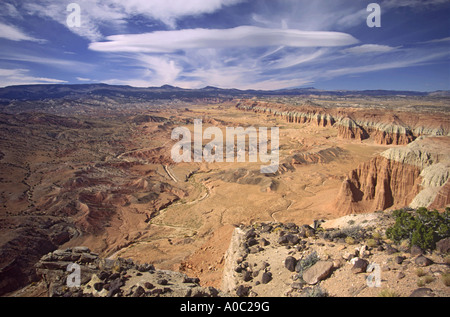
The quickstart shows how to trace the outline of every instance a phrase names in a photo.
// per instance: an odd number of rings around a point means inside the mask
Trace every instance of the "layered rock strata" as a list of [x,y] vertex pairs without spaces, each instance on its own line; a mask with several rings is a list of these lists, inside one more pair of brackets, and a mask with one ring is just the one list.
[[339,214],[346,214],[409,206],[413,208],[423,207],[432,208],[444,208],[450,204],[450,188],[449,184],[450,168],[449,160],[450,156],[450,137],[433,137],[427,138],[421,137],[404,147],[391,148],[367,162],[363,163],[355,169],[351,171],[343,183],[335,203],[336,208]]
[[441,115],[426,113],[422,113],[412,114],[408,112],[395,112],[391,110],[356,109],[348,107],[342,108],[326,108],[311,102],[307,102],[300,106],[291,106],[287,104],[273,103],[255,100],[241,100],[237,102],[236,108],[241,110],[267,114],[281,117],[288,122],[295,123],[310,123],[325,127],[336,127],[338,131],[338,136],[345,139],[351,139],[362,140],[371,138],[378,144],[391,145],[405,145],[411,142],[416,138],[423,135],[428,136],[442,136],[449,135],[450,131],[450,117],[446,115]]

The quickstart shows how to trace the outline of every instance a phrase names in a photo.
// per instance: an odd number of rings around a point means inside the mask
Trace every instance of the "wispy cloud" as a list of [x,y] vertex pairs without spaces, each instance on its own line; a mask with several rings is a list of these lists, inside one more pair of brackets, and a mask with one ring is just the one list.
[[82,70],[83,69],[92,69],[93,65],[87,63],[74,60],[57,58],[51,57],[44,57],[36,55],[27,54],[19,53],[0,53],[0,59],[12,61],[17,61],[31,63],[41,64],[57,68],[74,69]]
[[226,6],[231,6],[246,0],[188,0],[153,0],[149,1],[131,0],[124,1],[120,0],[112,0],[112,2],[116,8],[120,8],[125,15],[130,16],[134,16],[141,15],[161,21],[172,28],[176,28],[176,23],[178,19],[188,16],[198,16],[204,14],[216,12]]
[[44,41],[40,39],[38,39],[28,35],[19,28],[15,26],[6,24],[0,22],[0,38],[2,38],[13,41],[27,41],[38,42],[43,43]]
[[442,52],[418,57],[417,56],[408,58],[402,57],[404,58],[393,61],[381,63],[375,63],[371,64],[352,67],[347,67],[336,69],[327,70],[324,74],[324,77],[336,77],[346,75],[365,73],[384,70],[388,69],[392,69],[408,67],[421,65],[428,62],[442,58],[450,56],[450,52]]
[[357,46],[345,49],[341,52],[353,54],[357,54],[384,53],[392,52],[398,49],[398,48],[385,45],[371,44],[366,44],[358,46]]
[[93,81],[92,79],[88,78],[80,77],[76,77],[76,78],[78,81],[87,82]]
[[[66,23],[68,2],[55,0],[23,1],[9,0],[0,4],[0,36],[7,44],[0,54],[0,69],[16,69],[15,75],[36,82],[38,77],[29,74],[48,74],[51,68],[51,75],[41,77],[40,81],[54,77],[73,78],[75,82],[90,82],[92,77],[106,83],[148,87],[169,84],[187,88],[197,88],[210,85],[228,88],[235,87],[245,89],[273,89],[312,85],[321,81],[357,74],[369,81],[372,74],[364,77],[365,73],[448,61],[448,34],[433,26],[428,28],[426,11],[444,19],[439,6],[445,7],[449,0],[380,0],[384,27],[377,29],[369,28],[366,24],[368,1],[342,0],[257,0],[253,1],[243,0],[75,0],[81,9],[81,27],[70,27]],[[421,25],[411,24],[414,19],[410,14],[418,14]],[[36,36],[47,39],[48,49],[42,46]],[[381,73],[375,75],[384,83]],[[38,20],[41,27],[32,27]],[[58,38],[59,31],[64,34],[64,38]],[[435,83],[446,78],[440,73],[440,78]]]
[[91,41],[97,41],[103,38],[102,28],[107,26],[110,29],[122,30],[129,20],[140,16],[161,21],[171,28],[175,28],[178,19],[188,16],[196,16],[214,12],[226,6],[230,6],[246,0],[191,0],[187,1],[183,0],[129,0],[125,1],[119,0],[77,0],[76,2],[81,8],[81,27],[68,27],[66,23],[67,13],[66,9],[68,2],[49,0],[42,0],[38,2],[30,2],[23,5],[28,14],[41,16],[56,21],[65,26],[71,31],[76,34]]
[[67,83],[67,81],[63,80],[56,79],[36,76],[29,75],[30,71],[27,69],[0,69],[0,87],[15,85],[32,84],[49,84],[51,83],[56,84]]

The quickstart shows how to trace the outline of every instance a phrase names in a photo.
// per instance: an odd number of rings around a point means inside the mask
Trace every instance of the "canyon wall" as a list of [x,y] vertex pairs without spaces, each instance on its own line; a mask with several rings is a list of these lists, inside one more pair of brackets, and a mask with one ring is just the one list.
[[367,107],[354,108],[350,107],[336,107],[330,108],[308,101],[300,105],[254,100],[239,100],[236,106],[240,110],[266,114],[280,117],[291,123],[312,124],[324,127],[336,127],[339,138],[360,140],[371,139],[374,143],[384,145],[400,145],[393,147],[370,160],[361,164],[349,173],[343,182],[339,193],[334,203],[338,215],[342,215],[409,206],[413,208],[424,207],[440,209],[450,205],[450,117],[446,114],[421,111],[411,112],[388,109],[371,109]]
[[406,146],[392,148],[367,162],[363,163],[355,169],[351,171],[342,184],[340,191],[335,201],[336,211],[341,215],[355,213],[406,207],[416,208],[422,207],[442,209],[450,205],[450,137],[421,137]]
[[267,114],[281,117],[288,122],[295,123],[310,123],[324,127],[336,127],[338,132],[338,136],[344,139],[352,139],[361,140],[372,138],[376,144],[391,145],[405,145],[411,142],[419,136],[446,136],[450,135],[450,117],[440,115],[436,113],[417,113],[403,112],[386,109],[380,110],[380,109],[341,107],[327,108],[309,101],[299,106],[294,106],[287,104],[254,100],[239,100],[236,106],[236,108],[241,110]]

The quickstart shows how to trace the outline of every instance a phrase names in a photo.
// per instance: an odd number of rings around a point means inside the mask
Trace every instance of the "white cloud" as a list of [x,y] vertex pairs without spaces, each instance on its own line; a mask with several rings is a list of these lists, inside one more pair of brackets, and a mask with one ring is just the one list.
[[372,44],[366,44],[349,48],[348,48],[341,51],[345,53],[358,54],[379,53],[385,53],[394,51],[398,49],[398,48],[388,46],[384,45]]
[[125,16],[117,13],[115,10],[111,10],[108,6],[101,6],[93,1],[79,0],[75,1],[80,5],[81,9],[80,20],[81,18],[81,27],[67,27],[67,16],[71,13],[66,11],[67,9],[68,2],[64,2],[47,0],[37,2],[29,2],[24,4],[24,8],[28,14],[35,15],[53,20],[65,26],[74,33],[91,41],[99,40],[103,37],[98,27],[100,25],[106,21],[113,25],[117,23],[117,20],[122,20]]
[[235,47],[252,47],[277,46],[300,47],[327,47],[344,46],[354,44],[358,42],[354,37],[346,33],[318,31],[304,31],[292,29],[271,29],[252,26],[240,26],[235,28],[225,29],[206,29],[202,28],[167,31],[158,31],[150,33],[116,35],[107,37],[108,42],[95,42],[90,44],[89,48],[95,51],[114,52],[171,53],[182,50],[205,48],[212,48],[217,49]]
[[129,0],[125,1],[119,0],[112,0],[111,2],[117,7],[121,7],[128,16],[141,15],[157,19],[163,22],[174,29],[177,19],[188,16],[196,16],[215,12],[226,6],[228,6],[243,2],[243,0],[180,0]]
[[443,43],[450,42],[450,37],[445,37],[447,38],[436,39],[424,42],[421,43]]
[[74,33],[91,41],[97,41],[103,38],[101,29],[104,25],[111,30],[120,31],[126,24],[128,20],[138,16],[159,20],[174,29],[178,19],[187,16],[195,16],[208,13],[212,13],[224,7],[236,4],[246,0],[150,0],[128,0],[124,1],[120,0],[80,0],[74,1],[80,6],[81,12],[80,16],[81,22],[81,27],[68,27],[66,23],[67,17],[70,12],[66,11],[67,5],[71,2],[50,0],[42,0],[38,2],[30,2],[23,5],[28,14],[37,15],[54,20],[67,27]]
[[26,54],[18,53],[0,53],[0,58],[4,60],[25,62],[41,64],[53,67],[59,68],[83,70],[92,70],[92,65],[84,62],[74,61],[76,60],[63,59],[47,57],[43,57],[35,55]]
[[26,34],[21,30],[18,28],[14,26],[5,24],[0,22],[0,38],[2,38],[14,41],[28,41],[39,42],[43,42],[43,40],[37,39]]
[[90,78],[78,77],[75,78],[79,81],[85,82],[92,81]]
[[408,7],[420,7],[433,6],[440,5],[448,3],[448,0],[386,0],[381,3],[382,8],[387,8]]
[[421,65],[428,62],[449,56],[450,54],[449,52],[443,52],[439,53],[430,54],[425,56],[404,58],[400,60],[382,63],[375,63],[367,65],[358,66],[352,67],[345,67],[337,69],[330,70],[324,71],[324,77],[330,77],[332,78],[345,75],[373,72],[374,71],[379,71],[388,69],[392,69],[408,67]]
[[[157,86],[168,84],[188,88],[197,88],[209,85],[227,88],[238,87],[245,89],[275,89],[302,85],[311,82],[291,73],[291,68],[315,61],[328,52],[325,48],[338,47],[354,44],[359,41],[349,34],[336,32],[306,31],[291,29],[274,29],[249,26],[243,26],[227,29],[194,29],[163,31],[141,34],[126,34],[107,37],[108,42],[94,42],[88,47],[92,50],[109,53],[108,57],[120,56],[129,58],[126,65],[142,71],[133,74],[137,79],[132,81],[134,85],[145,86]],[[103,82],[130,84],[130,79],[108,80]]]
[[15,85],[36,84],[58,84],[67,83],[67,81],[63,80],[56,79],[43,77],[37,77],[29,75],[29,70],[25,69],[0,69],[0,87]]
[[15,18],[22,19],[22,15],[21,14],[13,4],[7,3],[4,3],[0,4],[0,10],[3,12],[0,14],[7,16]]

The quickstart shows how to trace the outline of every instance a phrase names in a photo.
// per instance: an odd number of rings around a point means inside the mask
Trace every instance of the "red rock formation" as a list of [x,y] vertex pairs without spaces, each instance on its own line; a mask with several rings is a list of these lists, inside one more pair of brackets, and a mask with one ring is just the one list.
[[449,206],[450,204],[450,181],[447,181],[447,182],[441,189],[436,196],[434,201],[433,202],[429,207],[431,209],[441,209],[445,206]]
[[406,207],[419,192],[421,180],[419,167],[413,165],[405,164],[379,156],[367,162],[362,164],[356,169],[351,172],[343,183],[335,203],[336,209],[340,215],[386,209],[387,208]]
[[326,108],[311,102],[306,102],[302,105],[293,105],[253,100],[240,100],[236,106],[238,109],[279,116],[291,123],[310,123],[325,127],[332,126],[338,128],[338,136],[345,139],[350,139],[363,140],[371,137],[376,144],[391,145],[405,145],[415,140],[418,136],[427,135],[447,135],[450,130],[450,117],[444,114],[426,113],[421,113],[397,112],[393,110],[385,109],[381,111],[379,109],[357,108],[346,107],[342,108]]
[[377,144],[388,145],[392,144],[393,145],[405,145],[410,143],[410,142],[414,141],[415,138],[412,134],[408,133],[391,133],[379,130],[374,130],[368,133],[374,138],[374,140]]
[[368,138],[369,136],[365,130],[350,118],[345,118],[340,121],[340,123],[336,125],[338,129],[338,137],[345,139],[350,139],[363,140]]

